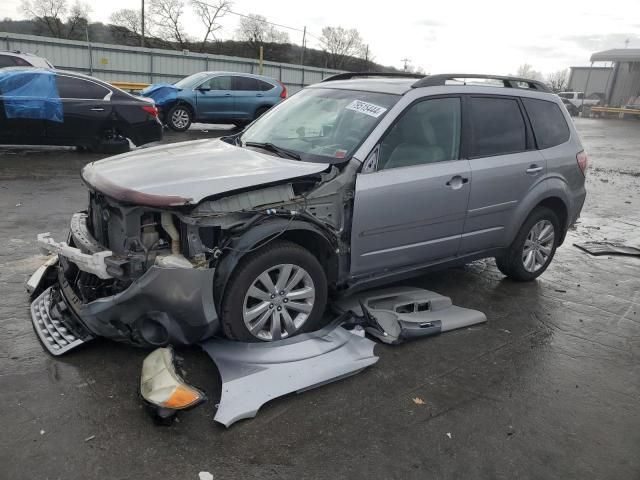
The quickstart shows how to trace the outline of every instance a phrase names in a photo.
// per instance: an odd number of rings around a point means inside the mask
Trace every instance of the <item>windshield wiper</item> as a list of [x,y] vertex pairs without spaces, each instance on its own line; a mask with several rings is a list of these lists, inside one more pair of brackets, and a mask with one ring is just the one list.
[[284,149],[272,143],[268,142],[264,143],[258,142],[245,142],[244,146],[260,148],[270,151],[284,158],[289,158],[297,160],[301,160],[301,156],[297,153],[290,150]]

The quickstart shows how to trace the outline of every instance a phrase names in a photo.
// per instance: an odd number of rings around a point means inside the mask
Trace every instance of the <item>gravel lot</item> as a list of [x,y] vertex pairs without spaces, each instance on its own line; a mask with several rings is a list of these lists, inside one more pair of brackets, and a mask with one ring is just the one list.
[[[450,296],[456,304],[485,311],[488,324],[394,347],[378,345],[379,363],[359,375],[300,395],[293,395],[268,403],[256,417],[226,429],[212,422],[221,384],[213,363],[197,347],[182,350],[188,380],[209,392],[209,402],[184,415],[170,428],[155,427],[142,409],[137,391],[143,351],[100,339],[58,360],[44,353],[31,328],[24,282],[41,262],[35,242],[36,233],[50,231],[60,239],[66,234],[71,213],[86,207],[87,195],[77,173],[84,164],[101,157],[65,149],[0,148],[0,289],[0,416],[3,420],[0,437],[0,477],[9,479],[166,478],[197,479],[200,471],[209,471],[217,478],[446,478],[631,479],[640,477],[640,259],[626,257],[591,257],[572,246],[573,241],[609,239],[640,246],[640,121],[581,119],[575,120],[589,155],[588,196],[582,219],[558,253],[549,270],[535,283],[519,284],[504,280],[491,259],[406,282]],[[201,129],[182,134],[166,134],[166,143],[218,135]]]

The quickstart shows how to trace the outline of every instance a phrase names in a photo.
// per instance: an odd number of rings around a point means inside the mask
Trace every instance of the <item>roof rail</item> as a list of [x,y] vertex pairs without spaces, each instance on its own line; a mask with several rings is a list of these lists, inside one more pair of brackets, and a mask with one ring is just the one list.
[[376,77],[407,78],[422,79],[426,76],[422,74],[407,73],[405,72],[345,72],[343,73],[336,74],[322,80],[322,82],[341,80],[348,80],[353,78],[364,77]]
[[[543,82],[535,80],[509,76],[488,75],[478,74],[437,74],[427,76],[416,82],[411,87],[416,88],[434,86],[440,86],[445,85],[448,80],[463,79],[486,79],[502,81],[505,88],[511,88],[530,89],[544,92],[553,93]],[[519,84],[526,84],[528,87],[524,87]]]

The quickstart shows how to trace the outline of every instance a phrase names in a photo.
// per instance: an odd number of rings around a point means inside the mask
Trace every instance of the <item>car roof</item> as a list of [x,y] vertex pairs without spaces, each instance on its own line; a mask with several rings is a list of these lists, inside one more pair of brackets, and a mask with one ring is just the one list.
[[[336,79],[327,79],[306,88],[330,88],[402,95],[414,90],[437,89],[438,93],[445,93],[450,90],[459,93],[476,93],[484,91],[493,95],[524,96],[531,94],[540,98],[557,97],[547,86],[538,81],[514,77],[468,74],[454,74],[426,75],[417,79],[415,75],[411,78],[407,78],[406,74],[400,74],[396,77],[389,73],[381,74],[377,78],[374,73],[353,74],[353,78],[340,78],[352,74],[347,73],[335,75]],[[494,81],[498,83],[487,83],[486,80]],[[456,81],[459,79],[466,79],[463,81]]]

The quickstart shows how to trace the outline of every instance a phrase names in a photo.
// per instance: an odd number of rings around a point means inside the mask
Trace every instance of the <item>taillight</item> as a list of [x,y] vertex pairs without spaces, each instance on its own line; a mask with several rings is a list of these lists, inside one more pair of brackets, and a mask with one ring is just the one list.
[[150,106],[146,105],[141,108],[146,112],[150,114],[151,116],[156,117],[158,116],[158,109],[154,106]]
[[282,88],[282,90],[280,94],[280,98],[282,99],[286,99],[287,97],[287,90],[285,85],[280,82],[278,82]]
[[586,172],[588,165],[588,159],[587,155],[585,151],[580,151],[576,156],[577,162],[580,169],[583,175],[586,176]]

